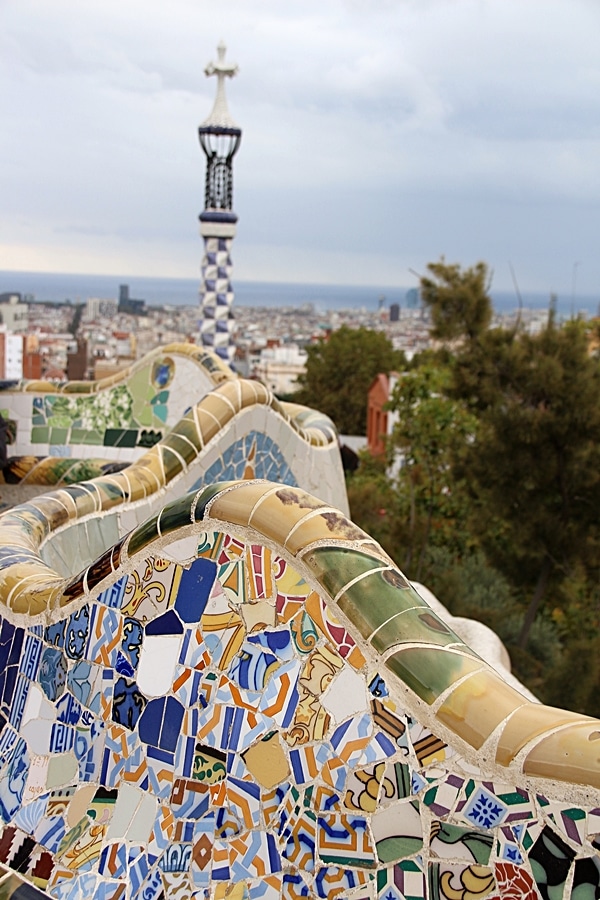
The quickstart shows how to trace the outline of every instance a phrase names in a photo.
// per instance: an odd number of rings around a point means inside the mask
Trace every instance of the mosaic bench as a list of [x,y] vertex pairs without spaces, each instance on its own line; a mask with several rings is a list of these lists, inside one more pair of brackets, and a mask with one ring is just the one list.
[[[8,467],[0,471],[0,510],[36,497],[36,503],[45,503],[39,495],[51,488],[66,487],[85,481],[88,487],[71,495],[79,498],[79,518],[87,512],[83,498],[91,491],[97,499],[90,507],[105,511],[127,500],[128,525],[121,528],[120,533],[151,513],[150,496],[158,506],[185,492],[223,478],[262,477],[295,485],[301,484],[347,512],[347,501],[343,471],[335,427],[327,416],[298,404],[280,402],[259,382],[238,378],[228,368],[225,374],[220,367],[224,364],[215,354],[182,344],[185,351],[180,360],[172,346],[151,359],[140,369],[145,378],[157,365],[169,367],[177,374],[188,405],[174,426],[167,420],[166,434],[148,450],[138,451],[135,460],[49,456],[44,458],[16,456],[8,459]],[[104,515],[100,528],[107,533],[102,539],[102,549],[117,539],[112,519]],[[214,383],[209,387],[198,375],[197,368],[209,369],[214,361]],[[183,411],[184,403],[180,397],[177,408]],[[97,542],[93,541],[85,547],[96,548]],[[98,447],[90,445],[90,450],[97,453]]]
[[[68,487],[0,516],[0,598],[4,606],[0,635],[0,856],[0,897],[123,900],[353,898],[357,900],[506,900],[591,900],[600,894],[600,721],[531,702],[507,683],[444,623],[407,581],[383,550],[338,510],[297,487],[257,480],[206,485],[173,501],[113,543],[82,571],[67,565],[65,547],[109,514],[111,501],[126,508],[125,496],[95,490]],[[62,573],[48,563],[51,545],[65,567]]]
[[175,343],[156,349],[115,375],[96,381],[70,381],[60,384],[39,380],[28,380],[0,391],[0,413],[11,423],[12,441],[8,448],[9,456],[42,457],[46,456],[103,459],[115,462],[131,462],[156,443],[182,418],[188,408],[217,386],[236,377],[228,366],[215,354],[193,344]]

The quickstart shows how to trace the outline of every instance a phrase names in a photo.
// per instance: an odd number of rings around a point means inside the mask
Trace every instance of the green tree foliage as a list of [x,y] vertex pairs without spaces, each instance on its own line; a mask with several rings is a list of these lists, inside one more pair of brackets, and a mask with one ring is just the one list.
[[489,276],[484,263],[465,270],[441,261],[429,267],[421,289],[432,316],[432,334],[444,342],[441,348],[423,353],[404,372],[390,404],[399,417],[392,441],[405,462],[393,480],[365,468],[354,477],[355,495],[350,491],[352,515],[379,539],[411,578],[425,582],[455,614],[478,618],[490,625],[502,638],[510,653],[515,673],[547,703],[569,706],[587,714],[600,715],[600,390],[600,331],[597,324],[574,320],[558,325],[551,305],[547,325],[538,334],[529,334],[518,324],[509,329],[491,328],[491,306],[487,290]]
[[404,355],[394,350],[392,344],[384,334],[363,327],[356,329],[343,326],[324,339],[307,348],[308,356],[305,373],[297,378],[300,388],[294,399],[298,402],[318,409],[332,418],[340,434],[366,434],[367,394],[371,383],[378,373],[387,373],[404,365]]
[[477,338],[488,328],[492,317],[492,304],[489,292],[490,275],[486,263],[480,262],[464,271],[458,264],[447,264],[442,256],[440,262],[427,264],[429,275],[421,278],[420,289],[422,300],[431,312],[432,323],[431,336],[444,341],[451,341],[464,337],[471,339]]
[[450,542],[456,544],[461,534],[460,522],[465,518],[464,503],[466,496],[460,481],[452,475],[456,459],[462,455],[476,428],[476,419],[466,411],[465,405],[447,396],[451,373],[447,368],[436,368],[427,364],[404,374],[398,381],[389,405],[397,415],[392,438],[392,451],[400,452],[401,460],[397,484],[398,497],[407,509],[406,555],[404,565],[411,576],[420,579],[424,557],[432,537],[438,543]]
[[592,565],[598,545],[598,510],[600,502],[600,365],[590,354],[584,322],[574,321],[557,328],[552,319],[539,335],[520,334],[504,345],[499,365],[479,373],[479,393],[488,396],[489,404],[480,414],[476,440],[470,445],[465,464],[478,502],[477,524],[488,556],[519,585],[531,587],[532,593],[519,641],[521,648],[526,645],[532,624],[549,588],[568,578],[577,564]]

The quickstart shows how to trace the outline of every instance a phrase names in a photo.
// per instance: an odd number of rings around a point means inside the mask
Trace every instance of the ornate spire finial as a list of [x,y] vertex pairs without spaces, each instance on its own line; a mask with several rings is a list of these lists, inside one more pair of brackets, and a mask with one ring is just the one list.
[[201,127],[232,128],[238,128],[231,116],[228,109],[225,92],[225,78],[235,76],[238,72],[238,65],[225,62],[226,46],[221,39],[217,49],[218,58],[216,63],[210,61],[205,69],[206,76],[217,75],[217,92],[213,108],[208,118],[203,122]]

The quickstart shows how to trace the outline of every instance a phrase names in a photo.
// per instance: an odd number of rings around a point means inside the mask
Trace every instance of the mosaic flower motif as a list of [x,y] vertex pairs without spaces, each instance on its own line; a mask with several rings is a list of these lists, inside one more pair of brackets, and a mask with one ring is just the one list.
[[495,873],[498,895],[503,900],[539,900],[539,898],[532,878],[524,867],[515,865],[507,862],[504,862],[495,864]]

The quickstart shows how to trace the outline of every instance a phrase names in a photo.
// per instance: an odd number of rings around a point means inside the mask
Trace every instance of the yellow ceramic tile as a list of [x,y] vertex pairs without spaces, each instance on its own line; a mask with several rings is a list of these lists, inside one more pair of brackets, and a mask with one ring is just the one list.
[[76,518],[77,514],[77,509],[75,499],[68,489],[60,488],[54,494],[57,500],[64,506],[68,513],[70,518]]
[[162,455],[165,476],[165,483],[169,483],[176,476],[183,471],[185,465],[184,461],[177,452],[164,444],[160,444],[160,451]]
[[544,706],[529,702],[528,705],[520,709],[512,715],[502,733],[496,753],[496,762],[505,766],[509,765],[517,754],[532,740],[554,729],[571,723],[576,724],[593,721],[588,717],[572,712],[556,708]]
[[437,711],[437,717],[456,734],[478,750],[496,727],[513,712],[527,702],[523,696],[504,682],[493,672],[484,670],[476,673],[457,685]]
[[37,547],[44,538],[48,532],[48,523],[44,516],[35,515],[32,508],[26,505],[18,508],[4,515],[2,518],[0,527],[3,528],[7,527],[16,528],[25,536],[30,540],[30,546]]
[[241,381],[233,380],[220,385],[216,393],[221,399],[229,404],[232,410],[236,413],[242,408],[241,397]]
[[0,521],[0,546],[9,547],[18,552],[19,549],[31,549],[38,546],[37,544],[24,529],[18,526],[13,518],[11,524],[6,523],[5,520]]
[[360,541],[364,536],[364,532],[337,510],[325,510],[320,514],[300,523],[286,541],[286,546],[294,555],[317,540],[350,542]]
[[[250,524],[261,533],[280,543],[293,553],[295,552],[296,542],[293,542],[293,548],[287,542],[290,534],[300,521],[315,517],[309,510],[283,501],[280,490],[265,497],[257,506],[252,514]],[[320,535],[323,526],[323,522],[317,521],[315,527]],[[300,547],[304,542],[300,541]]]
[[64,583],[63,579],[47,570],[30,573],[19,577],[18,572],[13,570],[22,571],[22,567],[18,565],[11,568],[9,580],[2,580],[1,592],[3,600],[7,607],[16,613],[33,615],[37,615],[53,608],[55,599],[62,590]]
[[465,654],[441,648],[434,648],[426,646],[418,646],[399,650],[386,659],[386,666],[421,698],[430,705],[452,685],[467,675],[481,669],[484,663]]
[[251,514],[258,501],[267,493],[273,489],[271,484],[266,482],[249,482],[217,496],[210,507],[209,515],[221,521],[244,526],[248,525]]
[[272,788],[286,780],[290,773],[289,764],[281,743],[279,734],[276,732],[251,747],[242,755],[246,766],[254,779],[263,787],[268,789]]
[[156,491],[165,484],[165,474],[162,460],[162,456],[158,448],[153,448],[153,450],[146,454],[140,461],[129,468],[128,473],[131,479],[131,473],[146,486],[151,486],[150,491],[146,488],[146,495],[150,492]]
[[244,379],[239,382],[241,390],[241,408],[246,408],[255,404],[264,405],[268,403],[271,396],[267,388],[261,382],[246,380]]
[[541,777],[600,788],[600,723],[596,720],[589,720],[584,724],[572,725],[540,740],[527,756],[523,766],[523,772],[528,775]]
[[194,411],[198,426],[198,433],[202,440],[203,445],[207,443],[218,433],[221,428],[220,422],[205,408],[203,399],[197,406]]
[[[56,529],[69,521],[69,514],[66,508],[50,494],[46,494],[41,497],[36,498],[35,504],[42,516],[46,517],[50,529]],[[93,499],[90,505],[88,498],[91,495],[87,493],[75,496],[75,500],[77,507],[78,515],[80,507],[84,509],[86,513],[96,511]]]
[[217,421],[220,428],[229,422],[237,410],[228,399],[229,398],[219,395],[222,388],[218,388],[217,390],[205,396],[200,403],[198,409],[207,413]]
[[144,498],[146,494],[147,485],[139,479],[136,466],[130,466],[127,471],[127,475],[123,474],[124,488],[129,501],[131,503]]

